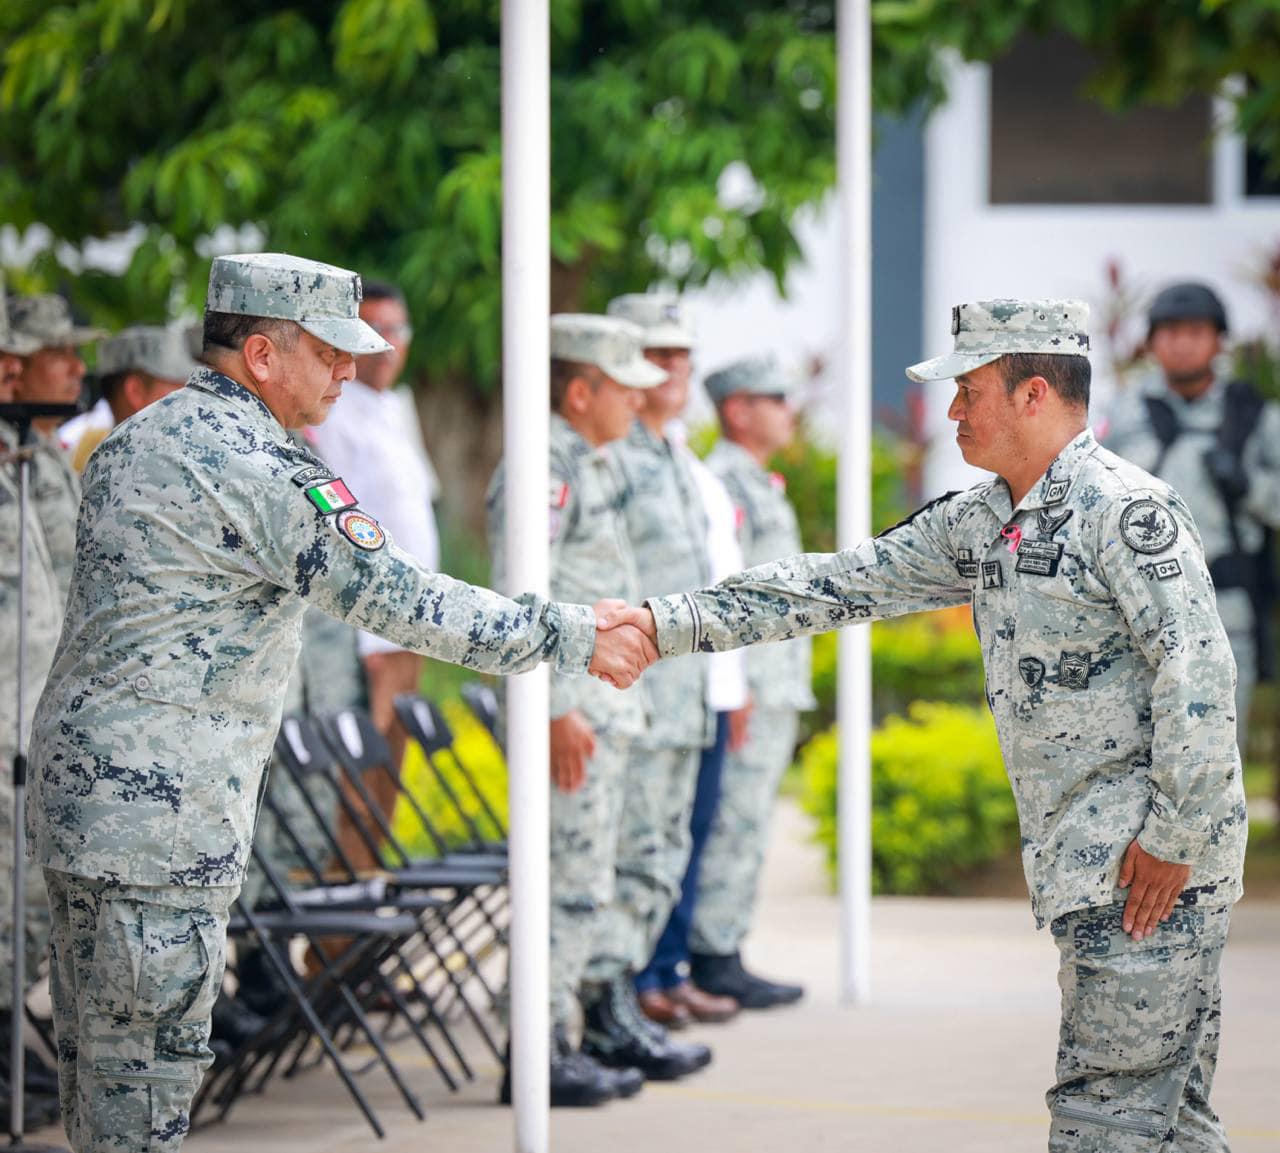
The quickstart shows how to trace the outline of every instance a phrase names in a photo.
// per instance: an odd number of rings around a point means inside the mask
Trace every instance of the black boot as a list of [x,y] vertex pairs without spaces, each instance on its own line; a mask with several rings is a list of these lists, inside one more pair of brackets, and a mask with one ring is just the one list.
[[[563,1025],[555,1025],[552,1031],[550,1047],[550,1106],[555,1107],[593,1107],[619,1096],[630,1096],[639,1090],[639,1084],[623,1093],[618,1077],[613,1071],[603,1068],[589,1056],[573,1049]],[[499,1103],[506,1105],[511,1104],[511,1079],[510,1050],[508,1046],[504,1075],[500,1090]],[[625,1083],[630,1086],[632,1078]]]
[[602,988],[596,998],[584,1006],[585,1025],[583,1050],[602,1064],[611,1068],[635,1068],[650,1080],[675,1080],[696,1071],[710,1062],[712,1052],[705,1045],[674,1043],[660,1027],[644,1018],[636,1003],[634,987],[629,977],[624,977]]
[[742,965],[740,953],[736,952],[728,955],[691,954],[691,979],[701,990],[718,995],[732,997],[745,1009],[765,1009],[780,1005],[791,1004],[801,999],[804,993],[803,986],[773,982],[749,973]]
[[216,999],[211,1015],[211,1039],[228,1043],[232,1049],[239,1049],[257,1037],[267,1026],[268,1020],[247,1006],[240,997],[232,998],[223,990]]

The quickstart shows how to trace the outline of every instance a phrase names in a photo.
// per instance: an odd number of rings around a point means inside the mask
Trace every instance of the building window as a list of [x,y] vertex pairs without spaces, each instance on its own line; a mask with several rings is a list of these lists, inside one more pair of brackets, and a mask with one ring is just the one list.
[[1137,108],[1117,114],[1086,98],[1083,87],[1096,68],[1088,50],[1065,36],[1023,37],[991,69],[990,200],[991,204],[1206,204],[1211,201],[1211,100],[1197,95],[1174,107]]

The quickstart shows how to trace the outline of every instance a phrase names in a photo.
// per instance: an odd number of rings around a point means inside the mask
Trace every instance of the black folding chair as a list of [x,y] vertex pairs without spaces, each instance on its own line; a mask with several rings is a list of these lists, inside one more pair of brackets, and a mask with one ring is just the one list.
[[[360,873],[343,850],[319,794],[323,789],[346,815],[366,848],[377,857],[383,838],[402,863],[388,865],[374,875],[386,885],[385,898],[395,908],[416,913],[419,920],[419,936],[399,949],[407,957],[410,946],[422,946],[410,968],[419,985],[419,997],[442,1031],[444,1014],[459,1004],[491,1051],[500,1058],[501,1052],[484,1019],[466,994],[466,980],[475,980],[493,1003],[494,995],[480,968],[481,962],[506,941],[506,927],[495,922],[490,895],[505,893],[505,870],[471,856],[455,859],[414,861],[392,833],[362,781],[362,771],[345,771],[329,742],[320,739],[320,726],[308,718],[286,716],[277,743],[278,762],[292,777],[315,822],[322,828],[334,860],[322,879],[351,886],[371,878]],[[386,742],[369,725],[369,756],[376,760]],[[460,1050],[445,1030],[446,1038],[466,1077],[474,1076]],[[343,780],[350,782],[369,812],[362,814],[343,788]],[[307,862],[313,879],[321,876],[319,863]]]
[[[248,1092],[259,1092],[292,1050],[295,1061],[315,1039],[376,1134],[383,1138],[385,1131],[333,1038],[337,1028],[354,1018],[413,1114],[422,1120],[426,1114],[394,1064],[360,1004],[354,991],[380,975],[380,965],[389,941],[415,933],[417,924],[415,917],[307,910],[285,903],[281,909],[255,911],[245,902],[237,902],[227,930],[232,939],[253,938],[288,992],[290,1003],[223,1068],[211,1072],[202,1083],[190,1112],[194,1120],[209,1103],[218,1103],[217,1120],[224,1120],[238,1098]],[[300,980],[288,958],[288,940],[303,936],[324,960],[322,973],[307,981]],[[336,959],[327,957],[317,943],[328,936],[353,941]],[[258,858],[274,887],[280,883],[272,865]]]
[[[422,747],[426,761],[442,794],[456,814],[469,839],[469,847],[473,852],[505,853],[507,849],[506,828],[478,783],[477,778],[455,748],[454,736],[441,710],[431,701],[421,695],[403,694],[395,697],[394,708],[406,732]],[[447,767],[440,763],[446,756],[491,828],[487,836],[450,781]]]

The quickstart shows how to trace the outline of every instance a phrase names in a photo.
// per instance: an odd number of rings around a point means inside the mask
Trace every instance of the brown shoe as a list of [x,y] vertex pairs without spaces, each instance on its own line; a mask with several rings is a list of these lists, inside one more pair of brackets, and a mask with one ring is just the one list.
[[678,1030],[686,1027],[693,1021],[693,1016],[689,1008],[671,998],[666,990],[652,989],[640,992],[637,998],[641,1009],[649,1019],[671,1030]]
[[692,981],[686,981],[675,987],[662,991],[673,1004],[684,1007],[695,1020],[704,1023],[720,1023],[730,1020],[739,1012],[740,1006],[738,1001],[731,997],[712,994],[700,989]]

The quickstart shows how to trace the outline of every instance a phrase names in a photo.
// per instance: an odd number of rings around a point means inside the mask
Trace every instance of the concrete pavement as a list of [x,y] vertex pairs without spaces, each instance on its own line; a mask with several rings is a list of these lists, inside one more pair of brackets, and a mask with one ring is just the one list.
[[[761,922],[748,954],[752,965],[767,974],[805,980],[810,993],[797,1008],[743,1016],[727,1026],[700,1029],[694,1035],[715,1047],[716,1059],[708,1070],[678,1085],[648,1085],[637,1099],[590,1111],[553,1113],[551,1146],[558,1153],[836,1153],[1035,1153],[1044,1149],[1048,1121],[1042,1096],[1052,1077],[1057,1028],[1056,951],[1046,933],[1036,933],[1026,901],[881,899],[874,902],[872,1001],[860,1009],[839,1008],[836,993],[836,910],[803,817],[789,804],[780,807],[774,829]],[[186,1142],[191,1153],[335,1153],[376,1148],[391,1153],[417,1153],[425,1148],[460,1153],[496,1153],[513,1148],[511,1112],[493,1106],[499,1070],[472,1044],[479,1078],[456,1095],[446,1092],[421,1056],[402,1044],[397,1051],[431,1112],[426,1123],[414,1122],[384,1077],[372,1074],[365,1082],[389,1131],[386,1142],[377,1142],[330,1071],[322,1068],[289,1083],[275,1082],[266,1097],[238,1104],[228,1123],[200,1131]],[[1280,903],[1246,902],[1238,907],[1224,970],[1224,1037],[1214,1102],[1228,1127],[1236,1153],[1280,1149]]]

